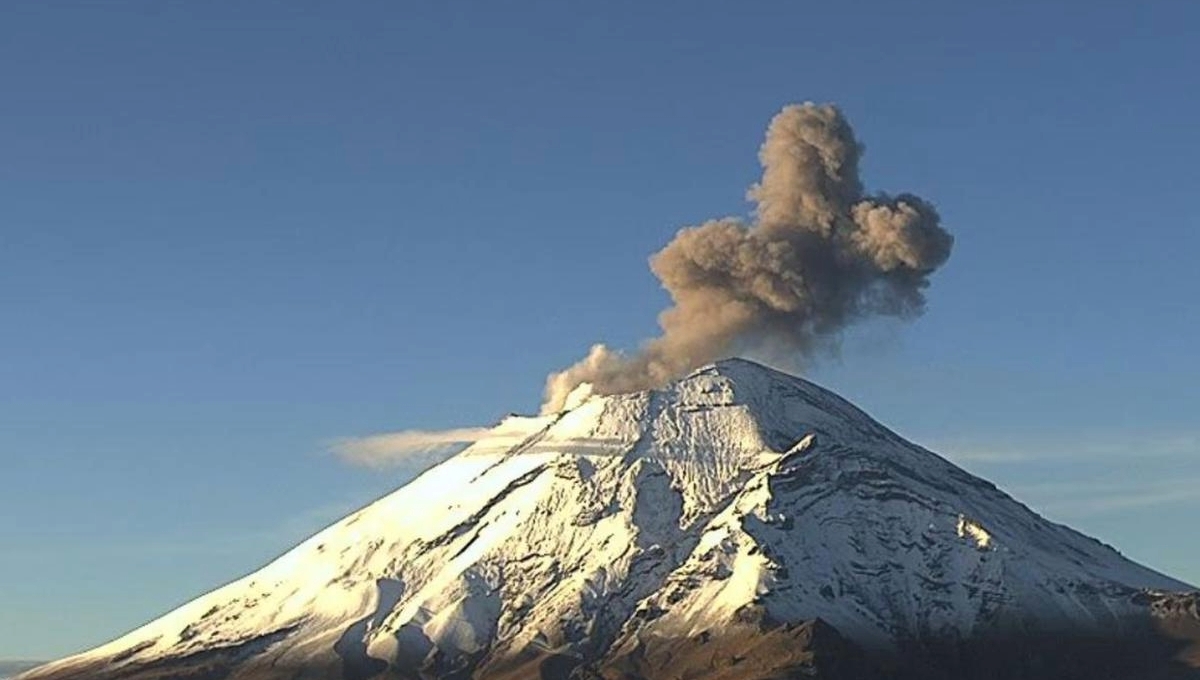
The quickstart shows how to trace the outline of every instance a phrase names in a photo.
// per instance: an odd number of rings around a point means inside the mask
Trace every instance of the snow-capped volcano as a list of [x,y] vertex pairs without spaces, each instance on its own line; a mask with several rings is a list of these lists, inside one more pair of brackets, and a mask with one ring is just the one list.
[[[1094,649],[1135,650],[1122,678],[1143,669],[1189,677],[1183,647],[1198,616],[1189,586],[1127,560],[1108,546],[1044,519],[988,483],[892,433],[844,400],[813,384],[741,359],[707,366],[661,390],[585,398],[557,415],[507,418],[487,437],[393,493],[334,524],[253,574],[224,586],[107,645],[23,675],[30,680],[129,678],[652,678],[863,677],[868,673],[901,675],[917,661],[949,672],[993,663],[1025,678],[1052,665],[1079,640],[1100,641]],[[990,660],[1009,639],[1023,645],[1013,658]],[[1028,647],[1029,640],[1056,641],[1043,651]]]

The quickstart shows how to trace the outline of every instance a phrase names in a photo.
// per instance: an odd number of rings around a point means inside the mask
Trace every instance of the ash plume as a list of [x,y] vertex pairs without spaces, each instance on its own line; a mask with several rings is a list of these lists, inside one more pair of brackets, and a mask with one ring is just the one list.
[[785,107],[771,120],[759,156],[763,171],[761,180],[748,190],[748,199],[757,204],[753,223],[729,217],[682,229],[666,247],[650,258],[650,266],[674,302],[659,315],[660,335],[644,343],[640,351],[628,356],[599,343],[579,362],[547,378],[543,413],[561,411],[571,391],[586,383],[595,394],[611,394],[657,387],[699,366],[735,352],[766,348],[802,361],[856,320],[873,315],[912,317],[922,313],[930,274],[948,259],[953,241],[931,203],[910,194],[865,194],[858,167],[863,148],[836,106],[807,103]]

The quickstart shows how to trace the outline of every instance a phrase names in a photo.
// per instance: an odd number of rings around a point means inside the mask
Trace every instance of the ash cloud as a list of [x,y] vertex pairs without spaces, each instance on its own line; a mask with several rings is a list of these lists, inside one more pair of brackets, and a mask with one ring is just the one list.
[[682,229],[667,246],[650,258],[650,267],[672,298],[672,305],[659,314],[660,335],[647,341],[637,353],[626,355],[599,343],[579,362],[547,378],[543,413],[561,410],[574,389],[587,382],[595,394],[611,394],[657,387],[701,365],[736,352],[765,348],[801,362],[855,321],[870,316],[914,317],[923,311],[929,276],[949,257],[954,238],[941,227],[939,215],[930,203],[912,194],[865,194],[858,167],[863,148],[836,106],[808,104],[786,106],[771,121],[759,153],[763,174],[746,196],[757,205],[752,223],[729,217]]

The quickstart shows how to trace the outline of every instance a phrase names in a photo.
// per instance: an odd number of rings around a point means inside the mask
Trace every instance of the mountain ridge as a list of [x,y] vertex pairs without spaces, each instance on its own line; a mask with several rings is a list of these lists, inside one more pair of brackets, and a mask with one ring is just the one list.
[[[1092,641],[1132,639],[1164,673],[1190,673],[1166,648],[1192,631],[1184,584],[1126,559],[1112,548],[1039,516],[992,485],[897,435],[842,398],[810,382],[738,358],[703,367],[659,390],[586,398],[557,414],[507,417],[480,441],[401,488],[329,527],[266,566],[100,648],[35,670],[22,679],[201,677],[256,678],[676,677],[679,666],[699,677],[781,677],[800,672],[849,677],[904,673],[913,659],[942,659],[951,673],[963,651],[983,640],[1079,639],[1092,658],[1104,658]],[[761,650],[747,658],[738,648]]]

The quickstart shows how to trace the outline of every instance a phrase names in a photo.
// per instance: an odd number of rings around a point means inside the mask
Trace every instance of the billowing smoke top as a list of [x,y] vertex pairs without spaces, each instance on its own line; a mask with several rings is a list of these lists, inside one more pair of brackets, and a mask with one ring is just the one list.
[[646,342],[638,353],[627,356],[598,343],[580,362],[548,377],[543,412],[559,411],[574,388],[588,382],[595,393],[610,394],[657,387],[701,365],[735,352],[767,348],[802,360],[852,322],[870,315],[909,317],[922,313],[929,275],[948,258],[954,238],[939,225],[939,217],[931,203],[910,194],[865,194],[857,169],[863,149],[841,112],[834,105],[788,105],[772,119],[758,156],[764,171],[760,182],[749,189],[748,198],[756,204],[756,222],[749,224],[735,218],[724,218],[680,230],[673,240],[650,259],[650,266],[674,302],[658,316],[662,334]]

